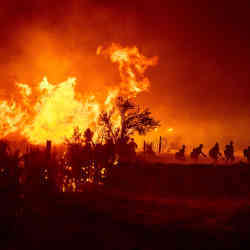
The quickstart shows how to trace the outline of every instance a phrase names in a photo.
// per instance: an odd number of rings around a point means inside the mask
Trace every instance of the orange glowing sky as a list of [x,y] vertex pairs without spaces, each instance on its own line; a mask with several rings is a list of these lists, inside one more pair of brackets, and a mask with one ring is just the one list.
[[[171,1],[167,1],[163,4],[158,1],[128,1],[121,3],[114,1],[104,4],[94,1],[18,1],[9,1],[2,6],[0,13],[1,23],[1,65],[0,70],[1,76],[0,99],[11,99],[12,95],[17,92],[16,82],[27,83],[34,88],[45,76],[53,84],[60,83],[71,77],[77,77],[76,92],[82,95],[94,93],[100,93],[104,90],[116,85],[120,78],[117,66],[95,53],[99,45],[109,46],[113,41],[127,47],[136,45],[145,56],[150,57],[156,56],[159,58],[157,66],[149,68],[147,75],[151,82],[151,86],[149,92],[143,92],[137,96],[137,102],[144,106],[149,106],[156,118],[162,120],[162,126],[156,134],[165,135],[181,143],[185,142],[193,145],[201,142],[210,146],[216,141],[227,142],[231,139],[235,140],[236,146],[241,147],[250,144],[249,127],[250,94],[249,87],[249,73],[250,54],[246,6],[231,6],[227,1],[221,1],[216,5],[201,3],[190,5],[187,0],[176,4]],[[174,128],[172,132],[167,129]]]

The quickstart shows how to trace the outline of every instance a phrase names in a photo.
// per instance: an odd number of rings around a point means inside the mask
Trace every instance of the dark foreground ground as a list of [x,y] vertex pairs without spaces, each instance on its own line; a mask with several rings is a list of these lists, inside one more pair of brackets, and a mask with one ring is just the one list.
[[26,194],[24,215],[20,217],[11,216],[11,209],[3,210],[10,205],[10,195],[2,192],[1,207],[2,211],[1,222],[1,249],[250,249],[250,204],[249,200],[250,182],[250,167],[228,167],[228,169],[203,167],[203,171],[195,166],[176,167],[170,166],[156,166],[145,169],[131,168],[124,170],[120,169],[115,172],[113,177],[105,187],[101,187],[97,190],[91,187],[86,187],[86,191],[82,193],[41,194],[33,193]]

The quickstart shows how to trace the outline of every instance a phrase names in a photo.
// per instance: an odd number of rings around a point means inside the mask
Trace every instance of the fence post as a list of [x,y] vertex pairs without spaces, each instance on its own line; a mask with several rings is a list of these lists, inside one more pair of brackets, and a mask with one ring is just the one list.
[[159,142],[159,155],[161,153],[162,145],[162,137],[160,135]]
[[47,140],[46,145],[46,159],[48,162],[51,158],[51,141],[49,140]]
[[52,142],[49,140],[47,140],[46,143],[46,151],[45,155],[46,159],[46,172],[44,178],[47,178],[48,184],[48,182],[51,183],[51,182],[54,177],[53,172],[52,174],[53,168],[51,166],[51,148]]

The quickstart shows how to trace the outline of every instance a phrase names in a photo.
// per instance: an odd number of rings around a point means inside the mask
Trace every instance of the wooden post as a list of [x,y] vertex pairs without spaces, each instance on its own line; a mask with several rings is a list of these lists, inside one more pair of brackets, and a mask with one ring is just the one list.
[[48,162],[51,158],[51,141],[49,140],[47,140],[46,145],[46,159]]
[[46,157],[45,155],[46,159],[46,173],[43,173],[47,176],[45,177],[44,175],[44,178],[49,178],[49,180],[47,179],[45,183],[48,183],[49,182],[50,184],[52,177],[53,179],[52,174],[53,176],[52,171],[53,169],[51,167],[51,146],[52,142],[49,140],[47,140],[46,143]]
[[144,157],[144,161],[146,158],[146,141],[144,139],[144,143],[143,147],[144,155],[143,153]]
[[159,144],[159,155],[161,153],[162,145],[162,137],[160,135]]

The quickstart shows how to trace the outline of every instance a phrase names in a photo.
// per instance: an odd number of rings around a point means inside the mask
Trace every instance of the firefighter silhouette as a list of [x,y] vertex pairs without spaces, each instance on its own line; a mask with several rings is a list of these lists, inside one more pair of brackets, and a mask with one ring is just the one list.
[[191,153],[191,159],[195,160],[199,160],[198,159],[201,154],[203,157],[208,157],[202,152],[203,144],[200,144],[199,147],[193,149],[193,151]]
[[243,150],[243,154],[246,159],[247,159],[248,163],[250,163],[250,146],[248,146],[248,148]]
[[219,157],[223,156],[222,155],[220,152],[219,148],[219,144],[217,141],[216,144],[209,150],[209,154],[210,158],[211,158],[215,161],[218,161]]
[[135,142],[133,138],[132,138],[130,142],[128,144],[129,150],[129,154],[131,158],[131,160],[135,160],[136,156],[136,150],[138,146]]
[[233,141],[230,141],[230,144],[227,144],[225,148],[224,153],[226,161],[226,162],[231,161],[232,163],[235,159],[234,154],[234,150]]
[[178,160],[185,160],[185,150],[186,146],[184,144],[181,149],[177,152],[176,151],[175,158]]

